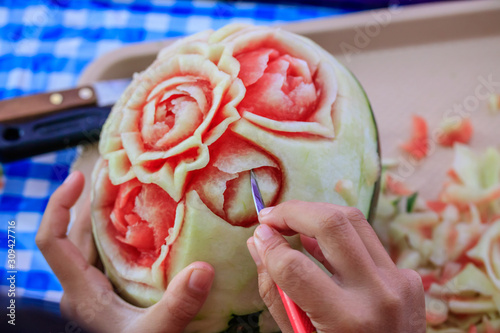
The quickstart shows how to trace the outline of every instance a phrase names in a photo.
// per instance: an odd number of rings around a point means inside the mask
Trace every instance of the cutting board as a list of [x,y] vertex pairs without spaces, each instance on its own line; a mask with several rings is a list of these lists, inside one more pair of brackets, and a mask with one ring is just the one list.
[[[394,170],[395,174],[428,199],[436,197],[453,157],[453,150],[436,145],[433,135],[444,119],[451,117],[470,117],[475,130],[470,146],[479,151],[490,145],[500,147],[500,114],[492,115],[488,110],[488,96],[490,92],[500,93],[500,1],[467,1],[408,6],[359,13],[336,17],[299,22],[282,26],[283,28],[310,38],[330,52],[352,71],[364,87],[371,102],[378,125],[383,158],[395,158],[400,164]],[[80,84],[86,84],[99,80],[127,77],[145,69],[153,60],[160,49],[169,44],[172,40],[154,42],[131,45],[106,54],[88,66],[81,77]],[[398,146],[411,135],[411,118],[413,114],[422,116],[427,120],[431,136],[429,157],[419,163],[402,153]],[[81,170],[87,175],[86,194],[89,189],[90,173],[98,154],[95,147],[86,147],[72,168]]]

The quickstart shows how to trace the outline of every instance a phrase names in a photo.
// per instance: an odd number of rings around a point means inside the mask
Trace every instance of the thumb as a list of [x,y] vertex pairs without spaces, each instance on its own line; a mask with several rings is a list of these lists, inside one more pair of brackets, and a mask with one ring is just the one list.
[[197,314],[203,305],[210,291],[214,277],[214,270],[212,266],[204,262],[195,262],[190,265],[177,274],[169,284],[164,294],[159,302],[147,309],[146,315],[141,317],[141,323],[137,323],[142,331],[153,332],[168,332],[170,333],[183,332],[185,328]]

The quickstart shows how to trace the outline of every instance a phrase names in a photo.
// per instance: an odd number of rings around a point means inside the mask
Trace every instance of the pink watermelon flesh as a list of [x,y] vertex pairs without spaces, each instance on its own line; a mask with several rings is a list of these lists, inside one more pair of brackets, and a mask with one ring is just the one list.
[[315,86],[309,67],[305,61],[288,55],[281,55],[276,49],[262,48],[257,50],[243,53],[235,57],[240,63],[240,76],[247,90],[244,98],[239,106],[239,110],[246,111],[275,120],[288,121],[304,121],[316,108],[317,99],[319,95]]
[[242,198],[239,194],[249,189],[249,170],[253,168],[259,178],[265,178],[267,183],[271,183],[272,195],[267,204],[275,202],[278,198],[281,186],[281,173],[276,162],[264,151],[247,142],[243,139],[233,134],[225,134],[215,143],[211,147],[211,161],[207,167],[191,181],[190,189],[195,190],[199,195],[201,200],[217,215],[231,224],[245,227],[249,227],[257,223],[257,215],[253,206],[247,207],[244,213],[231,214],[239,207],[248,203],[248,196]]
[[[171,86],[159,92],[155,97],[155,117],[153,125],[141,126],[143,139],[145,144],[148,149],[164,151],[178,144],[190,136],[202,122],[212,101],[210,82],[200,78],[189,87],[182,85],[182,91],[176,94],[171,95],[164,99],[164,95],[168,93],[171,88]],[[189,95],[189,90],[203,91],[205,103],[203,109],[194,97]]]
[[134,179],[119,186],[119,190],[111,216],[111,225],[115,228],[114,233],[122,248],[129,255],[130,259],[140,265],[146,266],[150,266],[158,256],[168,234],[169,234],[169,229],[174,227],[176,202],[170,198],[167,193],[158,186],[154,184],[142,184]]

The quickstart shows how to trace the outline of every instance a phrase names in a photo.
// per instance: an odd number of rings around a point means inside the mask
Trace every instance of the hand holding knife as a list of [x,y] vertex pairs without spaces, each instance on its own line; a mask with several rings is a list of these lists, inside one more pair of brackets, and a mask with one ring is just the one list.
[[[294,303],[292,299],[290,299],[286,293],[282,291],[280,287],[276,285],[287,313],[289,319],[292,325],[293,329],[295,333],[312,333],[316,331],[310,320],[310,319],[304,311]],[[250,170],[250,177],[252,194],[255,207],[258,215],[265,206],[257,181],[257,179],[253,170]]]

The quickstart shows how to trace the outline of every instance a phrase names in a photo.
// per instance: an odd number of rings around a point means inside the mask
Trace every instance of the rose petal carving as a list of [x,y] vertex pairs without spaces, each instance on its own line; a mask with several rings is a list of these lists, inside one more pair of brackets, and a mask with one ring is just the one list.
[[279,132],[298,133],[302,135],[319,136],[334,138],[333,116],[338,89],[335,73],[333,69],[331,56],[309,40],[279,29],[268,29],[264,27],[251,27],[240,25],[221,29],[211,36],[210,40],[227,44],[224,52],[233,56],[240,65],[238,76],[242,81],[247,91],[244,98],[238,106],[239,113],[245,118],[260,126]]
[[110,179],[115,184],[120,184],[136,177],[140,182],[156,184],[162,188],[175,200],[180,200],[190,171],[201,169],[206,166],[209,160],[208,145],[216,141],[230,124],[240,117],[235,107],[241,100],[244,94],[244,88],[240,80],[232,80],[231,75],[222,71],[211,61],[198,54],[176,55],[166,61],[158,61],[137,77],[132,85],[127,91],[128,99],[122,100],[114,106],[112,114],[103,130],[103,142],[100,146],[100,151],[112,166],[110,170]]
[[[182,227],[184,216],[184,201],[176,202],[164,191],[158,186],[153,184],[142,184],[135,179],[117,186],[111,183],[109,173],[109,164],[101,158],[97,163],[92,176],[94,185],[92,193],[92,217],[96,242],[99,251],[107,255],[100,257],[111,280],[123,288],[120,292],[124,297],[134,299],[137,292],[141,293],[147,301],[138,303],[145,305],[152,300],[158,300],[158,296],[166,288],[165,267],[171,246],[176,240]],[[154,201],[155,207],[149,204]]]
[[218,142],[211,146],[211,163],[193,179],[190,188],[196,191],[204,203],[217,215],[233,225],[248,227],[257,223],[257,216],[253,202],[250,184],[250,170],[254,170],[260,185],[260,189],[266,205],[270,205],[278,199],[281,187],[281,169],[273,157],[261,149],[237,136],[227,133]]

